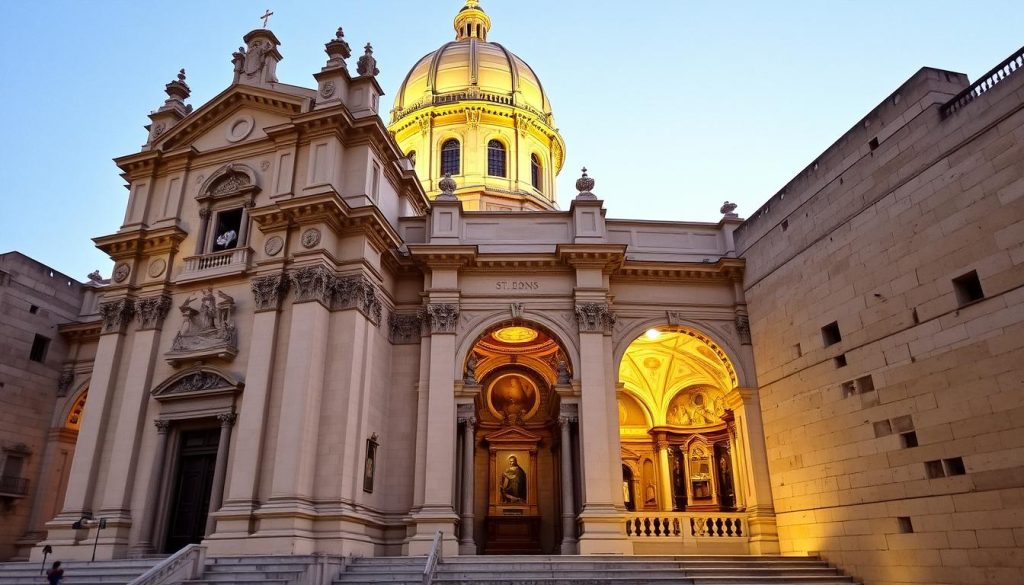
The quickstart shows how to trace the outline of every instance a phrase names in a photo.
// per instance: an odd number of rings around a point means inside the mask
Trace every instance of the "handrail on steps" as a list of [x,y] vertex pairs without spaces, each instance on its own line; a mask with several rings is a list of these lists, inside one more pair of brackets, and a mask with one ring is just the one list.
[[205,566],[206,552],[206,547],[196,544],[190,544],[163,560],[134,580],[128,585],[159,585],[167,583],[177,583],[182,580],[195,579],[202,575]]
[[425,567],[423,572],[422,585],[431,585],[437,565],[440,563],[442,554],[441,548],[442,536],[442,531],[438,530],[435,535],[430,553],[427,558]]

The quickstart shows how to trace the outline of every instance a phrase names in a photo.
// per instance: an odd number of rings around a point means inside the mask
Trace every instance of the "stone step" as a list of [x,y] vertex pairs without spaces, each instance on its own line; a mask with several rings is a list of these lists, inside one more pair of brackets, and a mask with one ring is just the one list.
[[[281,579],[268,579],[259,581],[247,580],[231,581],[231,583],[236,583],[240,585],[289,585],[295,582],[293,580]],[[197,580],[187,580],[179,582],[183,585],[222,585],[225,581],[211,581],[205,578]],[[72,585],[71,582],[67,585]],[[76,582],[74,585],[78,585]]]
[[279,568],[270,568],[266,570],[235,571],[227,572],[223,572],[205,571],[202,577],[204,581],[223,583],[262,582],[268,580],[283,580],[287,581],[297,579],[303,572],[303,570],[287,570]]
[[[128,583],[144,573],[163,559],[157,558],[129,559],[109,561],[62,561],[62,567],[65,571],[65,580],[70,585],[111,585]],[[45,569],[40,575],[40,563],[20,563],[0,563],[0,585],[38,585],[45,582]],[[49,569],[55,559],[49,558],[44,567]]]

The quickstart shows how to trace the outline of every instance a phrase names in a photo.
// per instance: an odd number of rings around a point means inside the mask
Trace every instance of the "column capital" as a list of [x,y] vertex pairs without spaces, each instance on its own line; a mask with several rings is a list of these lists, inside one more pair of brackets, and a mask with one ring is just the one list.
[[134,312],[134,305],[128,297],[103,302],[99,305],[98,309],[102,319],[102,333],[122,333],[126,325],[130,322]]
[[227,413],[222,413],[215,416],[221,423],[221,427],[229,427],[233,426],[237,418],[236,414],[232,412]]
[[459,305],[452,303],[432,303],[427,305],[424,310],[424,316],[430,334],[455,334],[460,311]]
[[295,292],[295,303],[315,301],[320,303],[330,309],[334,286],[335,276],[332,271],[321,265],[303,267],[289,273],[290,280]]
[[563,416],[558,416],[558,422],[559,426],[563,429],[567,429],[571,423],[578,422],[577,417],[573,416]]
[[736,387],[725,395],[726,405],[730,410],[737,411],[743,407],[751,403],[755,390],[754,388]]
[[149,330],[162,328],[164,320],[172,305],[172,300],[170,296],[161,294],[159,295],[137,299],[134,306],[134,313],[139,325],[139,330]]
[[575,306],[575,311],[580,333],[610,333],[612,328],[615,324],[616,318],[614,314],[610,309],[608,303],[580,303]]
[[278,273],[255,278],[251,282],[251,289],[254,296],[255,306],[255,312],[268,311],[275,311],[279,308],[281,300],[287,292],[289,285],[289,280],[282,274]]
[[468,429],[473,430],[477,422],[477,418],[474,416],[467,417],[458,417],[458,423],[462,424],[466,424]]
[[170,421],[165,419],[154,419],[153,423],[157,430],[158,434],[162,435],[167,434],[170,428]]

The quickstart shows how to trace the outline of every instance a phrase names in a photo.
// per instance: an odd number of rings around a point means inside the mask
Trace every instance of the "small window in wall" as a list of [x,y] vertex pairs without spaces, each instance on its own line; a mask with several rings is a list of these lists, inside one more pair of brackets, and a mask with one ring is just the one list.
[[499,177],[506,177],[506,150],[504,144],[498,140],[491,140],[488,144],[488,175]]
[[30,306],[29,310],[30,314],[37,314],[39,310],[39,307],[35,305],[30,305]]
[[911,519],[910,517],[897,517],[898,525],[900,533],[913,533],[914,531]]
[[441,150],[441,167],[440,172],[442,176],[448,174],[453,175],[458,175],[460,170],[461,162],[461,150],[459,141],[454,139],[449,139],[443,143]]
[[30,353],[29,359],[33,361],[42,363],[45,360],[50,342],[49,338],[36,334],[34,338]]
[[542,192],[542,178],[543,180],[541,163],[537,154],[531,154],[531,183],[534,189]]
[[947,476],[964,475],[966,471],[962,457],[954,457],[956,458],[944,459],[943,463]]
[[945,477],[942,461],[938,460],[924,462],[925,466],[926,476],[930,479],[940,478]]
[[822,337],[825,348],[826,347],[833,345],[842,340],[841,333],[837,322],[835,321],[821,328]]
[[847,366],[847,360],[845,354],[840,354],[834,358],[834,364],[837,369]]
[[910,431],[900,434],[901,442],[903,448],[913,448],[919,445],[917,436],[915,431]]
[[241,227],[243,210],[240,208],[217,212],[214,224],[215,228],[213,235],[213,242],[211,248],[212,253],[236,248],[239,244],[238,238],[241,231]]
[[979,300],[983,299],[984,295],[979,278],[976,271],[972,271],[954,279],[953,280],[954,289],[959,306],[963,306]]
[[374,160],[373,165],[371,183],[371,197],[374,202],[379,202],[379,193],[381,169],[380,165]]

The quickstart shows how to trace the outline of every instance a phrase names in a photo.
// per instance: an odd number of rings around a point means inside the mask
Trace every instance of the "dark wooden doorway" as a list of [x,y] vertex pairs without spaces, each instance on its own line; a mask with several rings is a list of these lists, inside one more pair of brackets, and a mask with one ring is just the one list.
[[173,553],[190,544],[199,542],[204,539],[219,440],[219,429],[185,431],[181,433],[178,455],[177,473],[172,484],[172,495],[167,536],[165,543],[165,552]]

